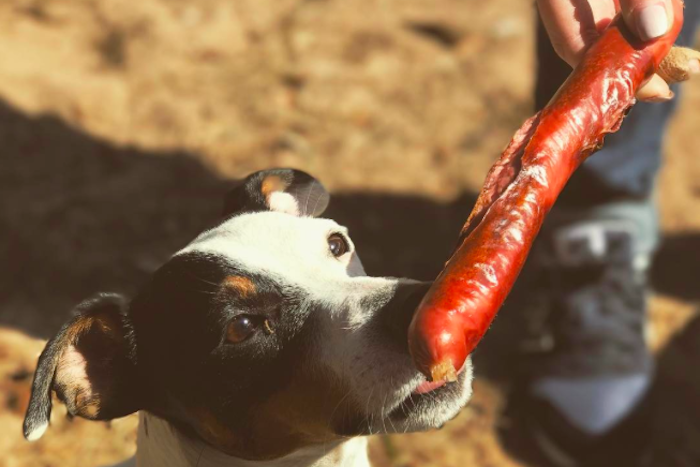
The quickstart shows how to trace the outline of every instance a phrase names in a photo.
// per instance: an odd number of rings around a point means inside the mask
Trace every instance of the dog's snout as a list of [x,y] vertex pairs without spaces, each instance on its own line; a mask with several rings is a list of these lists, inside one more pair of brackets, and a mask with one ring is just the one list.
[[399,285],[395,294],[382,311],[380,317],[383,330],[385,330],[392,341],[404,351],[408,352],[408,329],[415,311],[428,290],[430,285],[429,283],[417,283],[419,284]]

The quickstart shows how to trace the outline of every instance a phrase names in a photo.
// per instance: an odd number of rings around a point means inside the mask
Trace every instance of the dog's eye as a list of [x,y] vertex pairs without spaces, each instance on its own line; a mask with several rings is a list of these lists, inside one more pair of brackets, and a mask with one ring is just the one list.
[[343,235],[339,233],[335,233],[330,235],[328,239],[329,250],[334,257],[341,257],[350,250],[348,243]]
[[226,339],[232,343],[239,343],[250,337],[256,330],[258,326],[257,320],[250,316],[246,315],[241,315],[234,318],[228,325]]

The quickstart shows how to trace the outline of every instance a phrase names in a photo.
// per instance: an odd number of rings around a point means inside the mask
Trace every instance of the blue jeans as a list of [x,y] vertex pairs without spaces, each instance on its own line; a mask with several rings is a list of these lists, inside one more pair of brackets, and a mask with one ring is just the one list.
[[[607,137],[604,149],[587,160],[571,179],[558,202],[558,206],[579,209],[593,208],[602,204],[632,201],[651,202],[657,174],[661,164],[663,139],[667,124],[676,106],[677,98],[670,102],[661,104],[639,103],[634,107],[625,120],[620,131]],[[570,72],[569,68],[554,52],[541,24],[538,33],[538,67],[536,91],[536,104],[539,109],[545,105]],[[700,20],[700,0],[686,0],[685,23],[677,44],[692,47]]]

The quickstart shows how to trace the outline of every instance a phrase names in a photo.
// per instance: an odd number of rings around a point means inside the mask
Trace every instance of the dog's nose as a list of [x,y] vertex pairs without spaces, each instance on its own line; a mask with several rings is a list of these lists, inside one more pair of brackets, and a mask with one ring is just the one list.
[[394,344],[398,345],[402,351],[408,352],[408,329],[415,311],[431,285],[430,283],[414,283],[410,284],[400,284],[397,289],[394,295],[386,306],[380,311],[380,317],[382,328]]

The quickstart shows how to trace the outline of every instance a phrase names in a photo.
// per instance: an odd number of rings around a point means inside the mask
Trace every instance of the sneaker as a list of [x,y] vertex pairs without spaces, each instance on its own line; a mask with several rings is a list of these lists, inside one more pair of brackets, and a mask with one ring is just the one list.
[[583,218],[563,218],[549,224],[542,232],[516,290],[506,306],[514,310],[503,315],[516,314],[525,322],[521,329],[525,335],[519,346],[521,374],[509,410],[522,444],[536,463],[559,467],[596,466],[629,466],[640,447],[648,427],[648,395],[653,375],[653,362],[645,340],[646,304],[646,271],[655,240],[638,220],[647,218],[636,214],[650,212],[645,205],[620,205],[594,212]]

